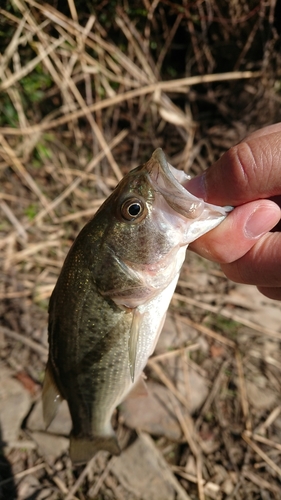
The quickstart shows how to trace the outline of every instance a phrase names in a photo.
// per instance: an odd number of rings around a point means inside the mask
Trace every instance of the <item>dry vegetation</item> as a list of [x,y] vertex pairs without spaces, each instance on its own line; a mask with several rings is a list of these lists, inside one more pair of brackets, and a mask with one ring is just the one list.
[[[28,425],[28,415],[40,396],[47,350],[47,303],[69,246],[81,228],[128,170],[148,159],[155,147],[162,146],[173,165],[195,174],[206,168],[225,150],[254,129],[280,120],[280,5],[273,0],[189,1],[148,0],[129,2],[125,0],[93,2],[77,0],[41,2],[30,0],[1,1],[0,16],[0,183],[1,233],[0,248],[1,272],[0,369],[19,382],[31,401],[13,441],[3,438],[0,460],[0,499],[116,499],[269,500],[281,498],[281,408],[280,404],[281,354],[280,306],[262,297],[252,287],[236,286],[225,279],[219,268],[191,255],[187,258],[160,344],[147,369],[148,380],[162,385],[179,437],[172,439],[167,428],[153,432],[148,423],[130,429],[121,411],[117,424],[119,435],[132,451],[137,442],[157,458],[160,477],[173,483],[174,493],[168,496],[161,490],[142,490],[136,467],[132,469],[132,485],[122,476],[126,464],[101,452],[84,468],[72,468],[67,451],[54,458],[43,452]],[[201,391],[205,394],[195,409],[192,405],[197,389],[193,385],[194,374],[200,375]],[[130,454],[134,465],[140,458]]]

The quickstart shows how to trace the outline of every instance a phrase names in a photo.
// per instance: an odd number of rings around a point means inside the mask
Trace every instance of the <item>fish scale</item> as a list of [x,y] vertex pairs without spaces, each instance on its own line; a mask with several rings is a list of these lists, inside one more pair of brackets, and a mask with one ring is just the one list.
[[206,203],[189,193],[185,187],[188,177],[168,164],[162,150],[158,148],[147,163],[136,168],[126,175],[94,216],[81,231],[70,249],[51,297],[49,309],[49,355],[43,389],[43,410],[46,427],[50,424],[62,399],[67,399],[73,424],[70,440],[70,456],[75,464],[85,463],[101,448],[118,455],[120,449],[111,422],[114,410],[132,390],[141,390],[142,373],[148,358],[152,354],[163,325],[164,319],[177,282],[188,244],[223,221],[231,207],[219,207]]

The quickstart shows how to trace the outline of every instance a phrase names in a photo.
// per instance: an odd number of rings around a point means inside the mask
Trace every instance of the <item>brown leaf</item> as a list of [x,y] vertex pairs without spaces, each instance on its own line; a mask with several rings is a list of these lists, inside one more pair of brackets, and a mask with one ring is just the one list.
[[24,387],[30,394],[34,396],[37,392],[38,391],[40,386],[25,372],[23,371],[19,371],[15,376],[15,377]]

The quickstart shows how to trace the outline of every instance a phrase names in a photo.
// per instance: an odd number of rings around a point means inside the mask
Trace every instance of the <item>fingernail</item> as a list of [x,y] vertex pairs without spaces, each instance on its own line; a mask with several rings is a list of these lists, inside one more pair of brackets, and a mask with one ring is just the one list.
[[191,193],[199,198],[203,198],[204,199],[206,198],[205,177],[205,173],[193,178],[184,185],[185,188]]
[[244,229],[244,233],[246,237],[250,239],[259,237],[272,229],[276,225],[277,221],[277,214],[276,207],[272,206],[259,206],[249,217],[245,224]]

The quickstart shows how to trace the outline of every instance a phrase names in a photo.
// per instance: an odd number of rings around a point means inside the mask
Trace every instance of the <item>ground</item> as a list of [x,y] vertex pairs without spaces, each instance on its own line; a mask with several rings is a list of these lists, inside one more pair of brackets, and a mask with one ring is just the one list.
[[0,205],[1,209],[0,398],[1,450],[0,461],[0,499],[106,499],[278,500],[281,495],[281,408],[280,401],[281,339],[280,304],[265,298],[253,287],[231,283],[217,266],[189,252],[157,348],[146,369],[149,397],[128,400],[116,411],[115,424],[123,452],[119,458],[100,451],[86,467],[73,467],[68,454],[68,437],[71,425],[66,404],[46,433],[42,419],[41,392],[48,349],[47,328],[49,298],[70,245],[79,231],[126,172],[149,158],[156,147],[163,148],[172,165],[194,175],[208,167],[225,151],[255,129],[280,120],[280,2],[251,1],[179,2],[109,2],[53,1],[45,4],[31,0],[15,0],[1,3],[0,14]]

